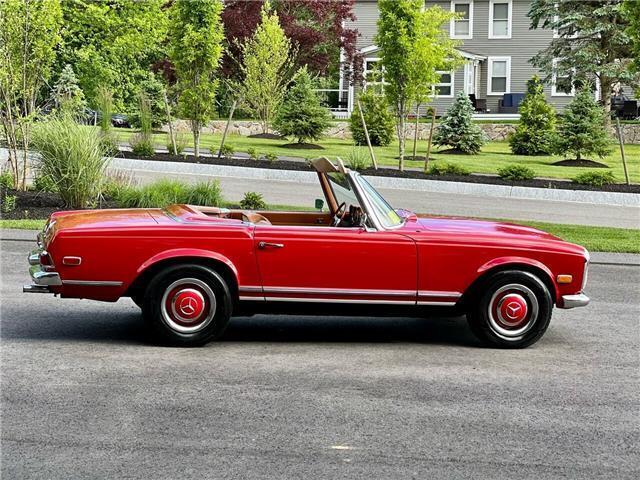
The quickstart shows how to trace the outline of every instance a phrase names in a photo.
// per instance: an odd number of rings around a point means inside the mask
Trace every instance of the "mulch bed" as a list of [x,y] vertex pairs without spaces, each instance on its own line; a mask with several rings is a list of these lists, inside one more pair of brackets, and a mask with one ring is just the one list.
[[287,137],[277,134],[271,133],[259,133],[261,134],[256,134],[250,135],[246,138],[259,139],[283,140]]
[[282,148],[294,149],[317,150],[324,150],[325,148],[319,145],[309,143],[301,142],[299,143],[292,143],[281,145],[279,146]]
[[[8,190],[5,195],[16,195],[16,207],[13,211],[1,214],[2,219],[41,219],[48,218],[51,213],[57,211],[66,209],[64,203],[58,194],[46,192],[20,191]],[[105,200],[96,208],[118,208],[116,202],[109,200]]]
[[583,159],[579,160],[575,159],[567,159],[555,162],[551,165],[558,166],[577,167],[600,168],[609,168],[609,166],[600,162],[595,161],[587,159]]
[[[459,176],[455,175],[428,175],[421,171],[407,170],[403,172],[390,168],[380,168],[375,171],[372,167],[361,171],[364,175],[401,178],[422,179],[440,181],[449,181],[482,184],[487,184],[561,189],[570,190],[600,191],[630,193],[640,193],[640,184],[631,185],[619,184],[607,185],[600,187],[576,184],[568,181],[535,179],[528,181],[520,181],[514,182],[502,179],[496,176],[480,175]],[[275,162],[270,162],[266,160],[255,160],[240,158],[224,158],[200,157],[199,162],[192,156],[176,156],[159,152],[153,158],[136,156],[125,151],[126,158],[166,161],[181,163],[198,163],[216,165],[238,166],[242,167],[300,171],[312,171],[311,167],[304,162],[287,160],[279,160]]]

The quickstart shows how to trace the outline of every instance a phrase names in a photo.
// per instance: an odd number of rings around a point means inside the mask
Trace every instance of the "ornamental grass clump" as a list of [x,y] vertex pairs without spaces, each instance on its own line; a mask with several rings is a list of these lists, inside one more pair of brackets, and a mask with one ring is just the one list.
[[179,181],[165,179],[140,187],[126,188],[119,192],[116,199],[121,207],[130,208],[162,208],[176,203],[206,206],[220,206],[223,202],[222,193],[218,182],[201,182],[194,185],[190,185]]
[[60,195],[66,207],[80,209],[96,204],[101,191],[105,169],[110,160],[108,151],[99,131],[79,125],[68,117],[55,117],[34,126],[32,143],[35,151],[40,154],[35,166],[39,176],[52,185],[54,190]]

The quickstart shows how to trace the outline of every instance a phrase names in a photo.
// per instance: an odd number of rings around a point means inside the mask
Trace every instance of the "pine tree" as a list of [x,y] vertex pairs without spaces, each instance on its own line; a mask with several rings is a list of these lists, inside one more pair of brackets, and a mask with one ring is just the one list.
[[51,97],[55,108],[62,112],[76,115],[82,112],[86,104],[84,95],[82,90],[79,86],[78,80],[71,65],[67,64],[63,69],[59,77],[52,90]]
[[542,83],[538,77],[535,76],[527,82],[527,93],[519,108],[520,121],[514,133],[509,136],[509,143],[513,153],[521,155],[542,155],[552,153],[555,145],[556,137],[556,114],[554,109],[546,100]]
[[[375,92],[373,88],[368,88],[360,93],[359,98],[370,139],[372,145],[379,146],[386,146],[390,144],[393,138],[395,125],[393,114],[391,112],[387,101],[384,95]],[[354,142],[358,145],[366,145],[366,140],[359,109],[356,105],[350,119],[350,128]]]
[[294,80],[294,84],[287,93],[284,101],[280,107],[274,121],[274,127],[281,135],[297,137],[299,143],[304,143],[306,139],[317,140],[321,137],[330,124],[330,115],[327,109],[321,105],[320,100],[314,89],[313,81],[306,67],[302,67],[297,73]]
[[436,145],[447,145],[466,154],[478,154],[486,139],[485,135],[481,128],[472,121],[473,106],[467,94],[461,91],[457,95],[455,101],[440,121],[438,128],[435,134],[433,143]]
[[595,100],[592,91],[588,88],[582,88],[578,92],[574,100],[569,104],[562,117],[558,131],[558,140],[556,146],[557,153],[564,155],[568,153],[575,155],[575,160],[581,160],[584,155],[594,154],[602,158],[610,152],[610,139],[605,129],[603,120],[605,113]]

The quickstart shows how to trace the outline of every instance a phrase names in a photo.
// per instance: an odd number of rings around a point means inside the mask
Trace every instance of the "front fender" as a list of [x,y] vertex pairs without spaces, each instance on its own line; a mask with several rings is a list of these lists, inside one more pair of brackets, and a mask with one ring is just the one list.
[[512,265],[516,266],[519,265],[527,265],[543,271],[547,276],[554,288],[555,298],[560,298],[560,293],[553,274],[549,268],[543,263],[533,259],[525,257],[513,256],[502,257],[496,258],[487,262],[477,269],[477,274],[481,275],[497,267]]

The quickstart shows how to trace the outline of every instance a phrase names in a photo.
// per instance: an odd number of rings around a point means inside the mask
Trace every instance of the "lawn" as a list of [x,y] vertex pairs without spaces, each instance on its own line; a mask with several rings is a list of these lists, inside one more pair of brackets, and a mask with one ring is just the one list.
[[[553,223],[516,221],[506,220],[512,223],[534,227],[548,232],[570,242],[579,244],[591,251],[630,253],[640,253],[640,230],[616,228],[557,224]],[[0,228],[23,229],[42,229],[46,220],[0,220]],[[274,205],[270,207],[275,210],[301,210],[301,207],[279,206]]]
[[[525,165],[533,169],[537,177],[569,179],[589,169],[584,168],[555,166],[551,164],[563,158],[559,156],[525,156],[512,154],[507,142],[494,141],[486,144],[479,155],[440,154],[435,148],[432,155],[436,160],[465,166],[474,173],[496,174],[498,168],[512,164]],[[253,147],[261,154],[274,153],[283,156],[293,156],[305,158],[313,158],[323,155],[330,158],[341,157],[346,163],[353,148],[351,140],[327,138],[318,142],[325,150],[290,149],[281,147],[287,141],[263,139],[253,139],[235,134],[227,137],[226,145],[232,145],[237,152],[246,152],[248,148]],[[625,149],[630,177],[633,183],[640,183],[640,145],[625,145]],[[625,181],[619,146],[612,143],[611,153],[603,160],[596,159],[609,166],[619,182]],[[387,147],[373,147],[379,165],[390,166],[397,166],[397,141]],[[221,138],[221,134],[203,134],[201,146],[217,152]],[[116,129],[117,135],[121,141],[126,141],[135,131],[124,129]],[[167,146],[167,134],[154,134],[154,142],[159,146]],[[418,153],[425,155],[427,141],[418,141]],[[423,167],[423,162],[407,161],[407,167]],[[407,149],[409,154],[412,147],[410,142]]]

